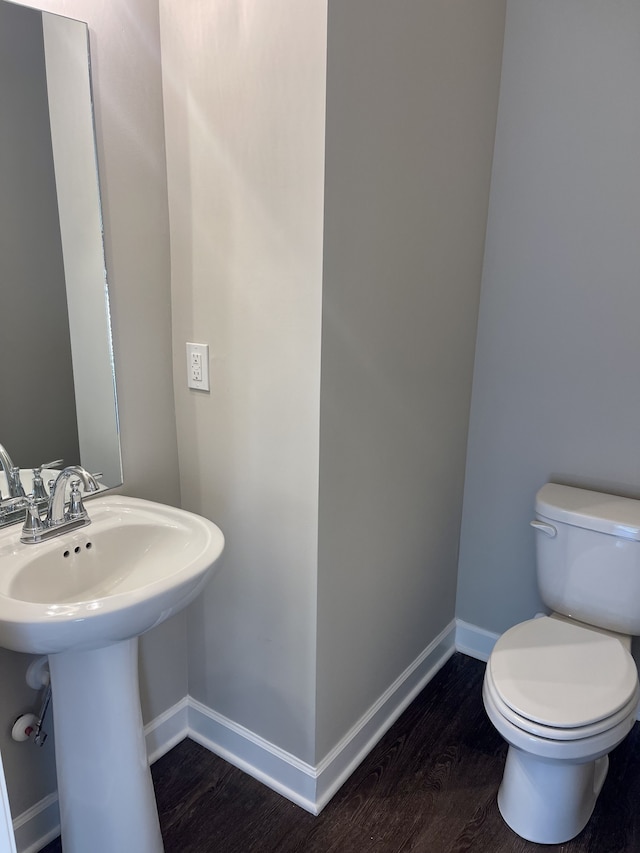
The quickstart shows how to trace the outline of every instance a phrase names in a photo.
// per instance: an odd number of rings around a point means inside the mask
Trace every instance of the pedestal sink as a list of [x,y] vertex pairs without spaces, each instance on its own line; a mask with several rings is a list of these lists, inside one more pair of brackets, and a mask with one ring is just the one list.
[[16,651],[49,655],[55,724],[56,760],[64,853],[160,853],[163,849],[145,746],[138,692],[137,637],[188,605],[197,596],[212,575],[225,541],[217,525],[191,513],[148,501],[108,495],[87,502],[91,525],[36,545],[20,543],[20,526],[0,530],[0,645]]

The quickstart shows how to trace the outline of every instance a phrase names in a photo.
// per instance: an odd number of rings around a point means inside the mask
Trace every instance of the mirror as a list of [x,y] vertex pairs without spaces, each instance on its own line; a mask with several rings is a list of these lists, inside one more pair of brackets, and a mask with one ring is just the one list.
[[[87,24],[0,0],[0,441],[18,468],[28,469],[62,458],[65,465],[81,464],[90,472],[103,472],[102,485],[112,488],[122,482],[118,419],[91,96]],[[9,495],[0,482],[3,499]]]

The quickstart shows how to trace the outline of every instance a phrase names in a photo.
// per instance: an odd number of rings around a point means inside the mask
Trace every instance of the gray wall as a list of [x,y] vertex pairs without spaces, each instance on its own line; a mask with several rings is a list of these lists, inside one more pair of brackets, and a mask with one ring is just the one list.
[[[183,505],[219,521],[228,538],[221,573],[195,604],[189,626],[189,682],[193,697],[310,764],[317,762],[452,619],[467,421],[504,20],[504,0],[478,4],[358,2],[330,2],[327,32],[323,4],[301,5],[290,0],[244,3],[195,1],[186,7],[164,0],[161,10],[169,184],[176,393]],[[212,389],[207,395],[184,388],[184,340],[211,343]]]
[[475,334],[499,82],[504,16],[504,0],[389,4],[386,0],[333,0],[329,2],[320,454],[316,761],[321,759],[446,626],[454,615],[457,554]]
[[[318,457],[326,29],[326,1],[265,0],[194,0],[187,4],[161,0],[162,43],[170,207],[176,401],[183,506],[218,521],[227,540],[220,573],[194,605],[189,622],[189,685],[191,696],[307,762],[313,761],[314,735]],[[185,380],[185,344],[188,340],[211,344],[211,393],[188,391]]]
[[529,526],[536,491],[547,479],[640,496],[640,454],[638,450],[640,337],[638,333],[640,249],[637,226],[640,221],[640,102],[638,98],[640,6],[628,0],[537,0],[508,0],[504,56],[476,355],[459,568],[458,616],[496,633],[533,614],[541,606],[535,586],[533,538]]

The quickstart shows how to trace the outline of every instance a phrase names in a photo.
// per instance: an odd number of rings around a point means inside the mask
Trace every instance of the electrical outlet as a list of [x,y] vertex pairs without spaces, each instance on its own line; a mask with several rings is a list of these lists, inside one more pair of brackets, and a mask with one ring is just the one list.
[[208,344],[203,344],[188,342],[186,344],[187,360],[187,384],[189,388],[205,391],[210,391],[209,368],[209,348]]

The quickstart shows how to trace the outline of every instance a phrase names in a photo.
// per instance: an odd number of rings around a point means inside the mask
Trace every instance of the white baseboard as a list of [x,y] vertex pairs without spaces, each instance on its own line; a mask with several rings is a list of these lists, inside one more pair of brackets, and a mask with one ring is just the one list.
[[475,658],[486,662],[488,659],[499,635],[456,618],[455,644],[456,650]]
[[145,726],[144,730],[149,764],[152,764],[189,735],[188,720],[189,697],[185,696],[180,701],[157,717]]
[[455,622],[452,621],[396,680],[319,764],[316,770],[318,781],[315,799],[315,813],[319,813],[401,714],[455,652]]
[[[461,623],[452,621],[380,697],[321,762],[315,768],[190,697],[186,697],[144,727],[150,764],[154,762],[187,736],[191,738],[309,812],[317,815],[395,721],[456,650]],[[18,853],[35,853],[60,833],[57,796],[53,793],[13,821]]]
[[308,811],[315,813],[315,797],[316,777],[315,768],[283,750],[190,697],[189,716],[189,737],[232,764]]
[[36,853],[60,834],[60,823],[57,793],[53,793],[44,798],[13,820],[13,826],[17,853]]
[[454,652],[455,623],[453,621],[399,677],[316,767],[307,764],[191,698],[189,708],[189,736],[207,748],[311,813],[318,814],[393,723]]

